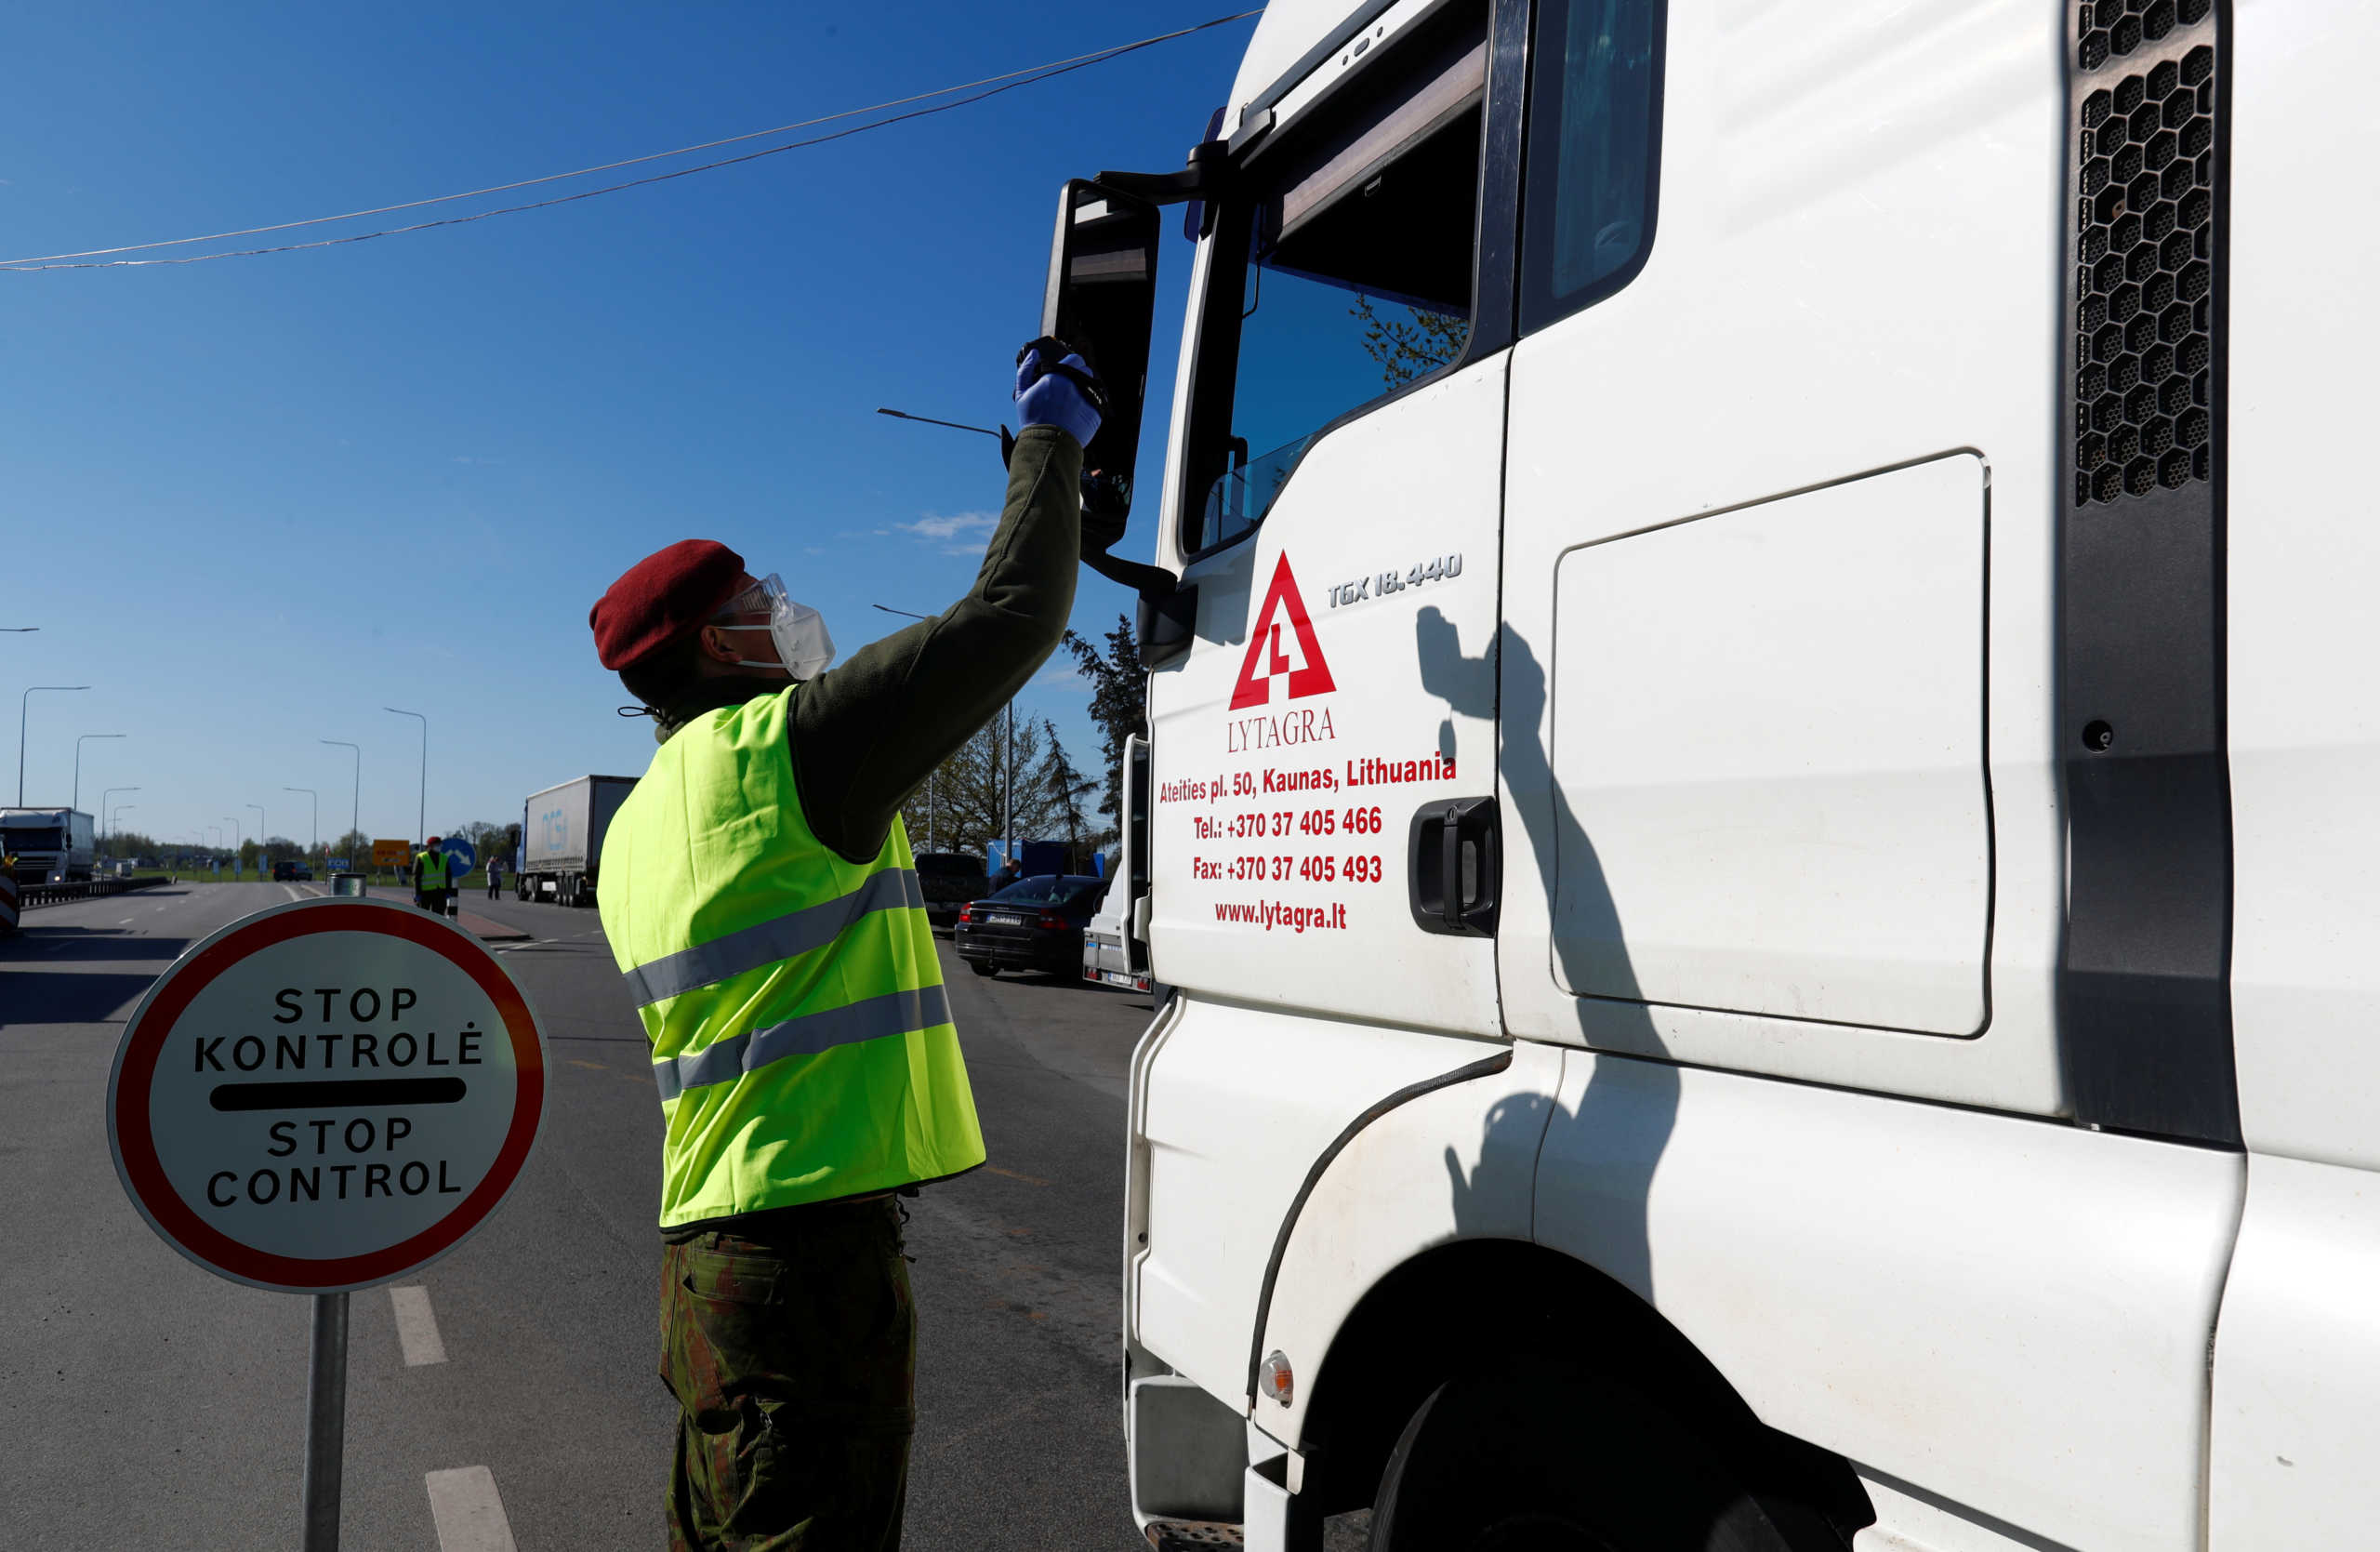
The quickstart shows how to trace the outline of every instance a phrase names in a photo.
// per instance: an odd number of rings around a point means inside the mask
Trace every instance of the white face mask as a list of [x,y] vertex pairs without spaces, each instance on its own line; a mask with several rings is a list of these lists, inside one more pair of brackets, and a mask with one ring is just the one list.
[[760,579],[759,586],[772,616],[767,625],[717,625],[721,630],[769,630],[780,659],[774,663],[753,659],[737,659],[741,666],[785,669],[796,681],[806,681],[824,671],[832,662],[837,653],[823,617],[816,610],[790,599],[776,573]]

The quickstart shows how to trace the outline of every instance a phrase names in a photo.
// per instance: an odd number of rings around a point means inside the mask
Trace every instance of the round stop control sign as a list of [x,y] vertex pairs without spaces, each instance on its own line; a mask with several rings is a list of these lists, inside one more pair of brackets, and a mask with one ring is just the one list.
[[111,1077],[107,1107],[111,1146],[125,1189],[152,1227],[188,1258],[230,1280],[273,1290],[319,1293],[366,1287],[405,1275],[450,1250],[486,1218],[509,1189],[533,1148],[544,1108],[546,1068],[542,1041],[527,1003],[495,955],[447,921],[391,901],[324,897],[276,906],[236,922],[195,944],[143,996],[126,1024]]

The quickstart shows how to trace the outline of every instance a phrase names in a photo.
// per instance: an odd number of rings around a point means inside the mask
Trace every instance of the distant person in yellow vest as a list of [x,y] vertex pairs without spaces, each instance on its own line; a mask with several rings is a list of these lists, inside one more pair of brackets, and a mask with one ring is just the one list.
[[414,858],[413,878],[416,905],[434,913],[444,914],[450,889],[451,857],[440,848],[441,837],[432,836],[428,838],[424,847]]
[[671,1548],[889,1552],[899,1545],[914,1407],[915,1322],[896,1194],[976,1168],[986,1156],[899,805],[1039,670],[1066,628],[1080,549],[1081,450],[1098,427],[1100,391],[1078,355],[1048,339],[1020,352],[1020,418],[1003,512],[972,592],[941,615],[873,643],[839,668],[823,618],[720,543],[681,540],[622,575],[589,614],[598,654],[654,717],[662,749],[614,817],[602,850],[600,918],[649,1036],[663,1113],[662,1375],[681,1413],[668,1510]]

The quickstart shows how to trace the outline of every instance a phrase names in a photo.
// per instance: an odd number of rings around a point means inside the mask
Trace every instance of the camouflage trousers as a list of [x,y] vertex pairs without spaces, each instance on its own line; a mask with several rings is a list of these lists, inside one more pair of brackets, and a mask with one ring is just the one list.
[[681,1415],[668,1506],[671,1552],[892,1552],[900,1543],[914,1410],[915,1319],[896,1201],[889,1198],[791,1211],[769,1219],[753,1239],[715,1232],[665,1247],[661,1293],[662,1378],[677,1400]]

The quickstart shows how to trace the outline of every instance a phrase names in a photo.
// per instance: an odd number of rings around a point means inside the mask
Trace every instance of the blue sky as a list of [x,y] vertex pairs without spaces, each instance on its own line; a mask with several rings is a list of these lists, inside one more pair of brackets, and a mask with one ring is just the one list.
[[[557,208],[347,246],[168,268],[0,273],[0,443],[8,590],[0,623],[42,630],[0,637],[0,707],[28,684],[91,684],[90,691],[32,697],[25,801],[66,801],[77,733],[129,734],[83,746],[82,806],[122,786],[123,824],[166,837],[266,806],[270,830],[307,840],[310,787],[327,837],[349,823],[350,740],[362,745],[361,826],[385,837],[415,833],[418,725],[384,704],[430,713],[429,827],[517,817],[527,792],[587,772],[641,773],[652,751],[648,723],[615,717],[624,692],[593,660],[585,611],[619,570],[678,537],[718,537],[823,611],[844,651],[904,624],[869,604],[933,613],[967,588],[1002,480],[989,441],[876,417],[878,405],[985,425],[1006,418],[1014,348],[1035,331],[1058,185],[1103,167],[1173,168],[1228,90],[1245,21],[944,114],[816,148]],[[0,259],[189,235],[421,198],[707,140],[1032,65],[1228,13],[1227,4],[972,6],[940,1],[873,7],[415,6],[400,11],[177,5],[18,8],[0,34]],[[1168,237],[1142,470],[1158,468],[1190,248]],[[1095,763],[1084,688],[1054,660],[1019,709],[1053,718],[1080,763]],[[1100,634],[1130,597],[1085,572],[1075,625]],[[1145,556],[1153,500],[1119,550]]]

